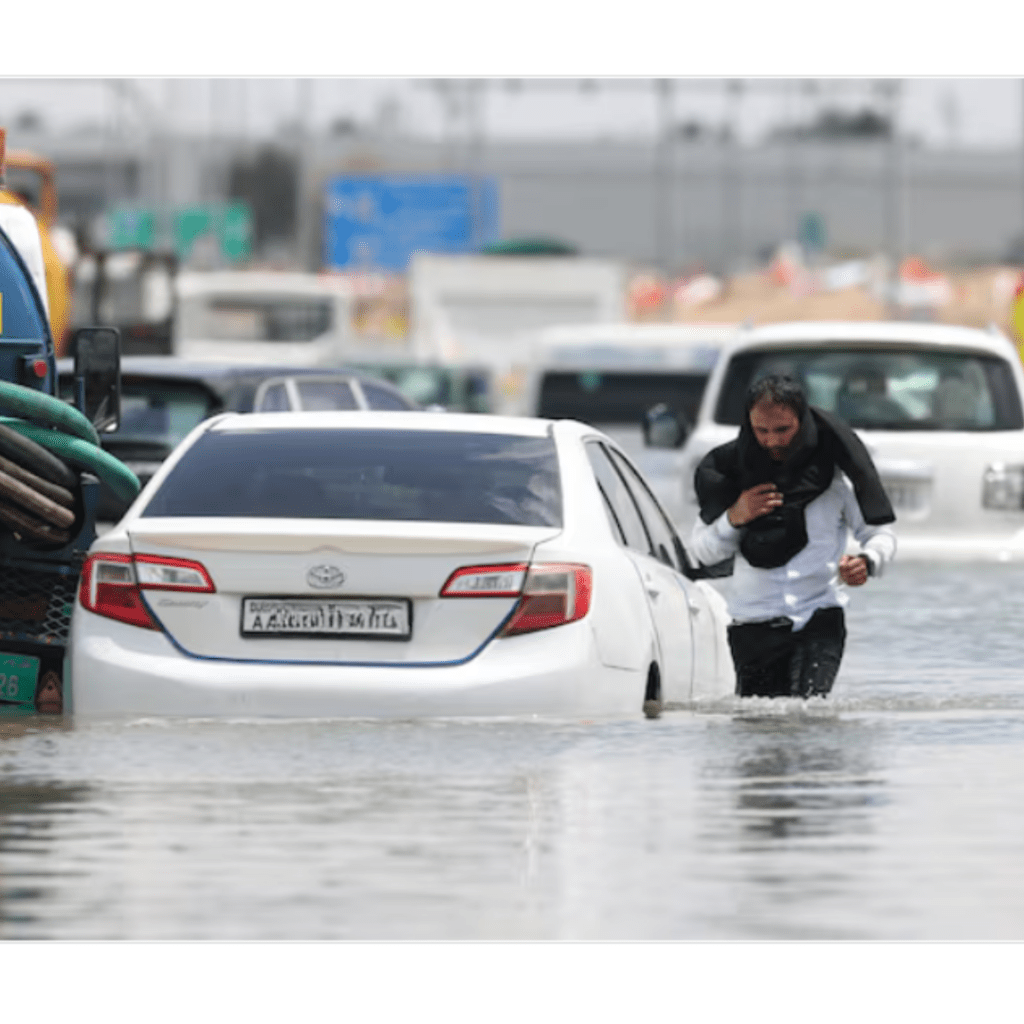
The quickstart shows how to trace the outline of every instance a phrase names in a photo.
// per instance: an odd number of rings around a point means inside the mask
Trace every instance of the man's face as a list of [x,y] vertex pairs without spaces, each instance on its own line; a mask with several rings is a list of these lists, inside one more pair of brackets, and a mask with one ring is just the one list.
[[752,429],[756,440],[774,461],[784,461],[792,451],[800,425],[798,417],[792,408],[787,405],[772,403],[765,399],[751,407],[749,416]]

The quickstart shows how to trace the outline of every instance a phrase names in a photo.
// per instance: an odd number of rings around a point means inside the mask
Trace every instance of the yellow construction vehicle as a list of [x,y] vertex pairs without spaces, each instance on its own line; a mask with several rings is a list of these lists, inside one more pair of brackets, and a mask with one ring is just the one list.
[[52,233],[57,224],[58,200],[55,171],[52,161],[27,151],[6,150],[6,168],[22,177],[30,177],[34,187],[23,191],[15,182],[0,188],[0,203],[26,206],[34,215],[38,224],[45,269],[49,320],[57,357],[64,355],[68,347],[72,292],[71,267],[65,264],[53,242]]

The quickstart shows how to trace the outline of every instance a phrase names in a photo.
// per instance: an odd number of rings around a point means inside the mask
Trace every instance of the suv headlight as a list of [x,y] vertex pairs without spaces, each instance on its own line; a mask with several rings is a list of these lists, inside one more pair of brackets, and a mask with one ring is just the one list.
[[1024,465],[1009,465],[1002,463],[994,463],[987,466],[983,475],[983,486],[982,503],[984,508],[1003,510],[1019,510],[1024,508]]

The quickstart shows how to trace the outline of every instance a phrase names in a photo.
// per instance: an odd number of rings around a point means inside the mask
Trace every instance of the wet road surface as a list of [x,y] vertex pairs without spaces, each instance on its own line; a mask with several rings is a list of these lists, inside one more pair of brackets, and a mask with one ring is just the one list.
[[143,720],[86,723],[31,718],[0,721],[0,939],[1024,939],[1024,671],[1024,566],[928,566],[895,563],[882,578],[851,594],[847,655],[832,697],[806,702],[733,699],[669,712],[657,721],[224,722]]

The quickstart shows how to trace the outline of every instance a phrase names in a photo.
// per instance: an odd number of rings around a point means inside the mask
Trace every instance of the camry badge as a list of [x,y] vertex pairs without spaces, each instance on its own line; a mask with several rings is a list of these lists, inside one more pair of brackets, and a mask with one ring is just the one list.
[[309,569],[306,576],[308,584],[312,587],[319,589],[333,589],[341,586],[345,580],[345,574],[339,567],[322,563]]

